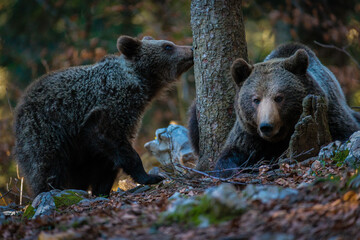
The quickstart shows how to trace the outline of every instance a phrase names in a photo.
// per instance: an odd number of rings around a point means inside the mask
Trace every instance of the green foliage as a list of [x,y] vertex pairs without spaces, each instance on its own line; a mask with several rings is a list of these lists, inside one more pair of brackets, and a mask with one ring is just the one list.
[[35,210],[30,203],[26,208],[24,213],[22,217],[22,221],[24,219],[30,219],[34,216],[35,212]]
[[333,162],[337,165],[335,166],[341,167],[344,163],[345,160],[349,154],[349,150],[347,149],[343,149],[345,150],[336,151],[334,157],[332,158]]
[[67,193],[60,196],[53,196],[54,201],[55,203],[56,209],[59,209],[63,207],[67,207],[77,203],[84,199],[85,198],[80,197],[78,193],[69,190],[65,192]]

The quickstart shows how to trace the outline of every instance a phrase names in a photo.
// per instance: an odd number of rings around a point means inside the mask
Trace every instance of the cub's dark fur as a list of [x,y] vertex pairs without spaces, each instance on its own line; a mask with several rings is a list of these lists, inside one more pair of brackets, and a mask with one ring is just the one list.
[[121,168],[137,182],[143,184],[153,184],[162,180],[161,176],[149,175],[145,172],[140,158],[132,146],[144,110],[156,95],[176,80],[179,76],[193,65],[193,55],[191,47],[175,45],[171,42],[163,40],[155,40],[146,36],[142,41],[122,35],[118,40],[117,46],[122,55],[118,56],[109,56],[94,65],[74,67],[47,74],[36,81],[28,88],[17,106],[15,113],[15,128],[16,142],[14,152],[17,160],[34,194],[49,190],[53,187],[62,189],[64,188],[87,189],[90,185],[94,194],[109,194],[118,171]]

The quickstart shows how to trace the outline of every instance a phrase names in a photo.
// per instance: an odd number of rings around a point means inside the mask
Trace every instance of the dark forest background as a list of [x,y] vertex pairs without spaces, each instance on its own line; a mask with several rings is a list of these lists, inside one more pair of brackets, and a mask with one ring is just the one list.
[[[122,0],[118,1],[104,0],[100,1],[30,0],[0,0],[0,192],[6,191],[6,184],[10,184],[10,178],[16,179],[16,167],[11,154],[14,138],[12,132],[13,109],[25,88],[35,79],[48,72],[67,67],[95,63],[107,54],[117,53],[116,41],[120,34],[141,37],[148,35],[158,39],[167,39],[179,44],[192,45],[190,21],[190,0]],[[360,75],[360,0],[339,1],[331,0],[310,1],[292,0],[244,0],[243,5],[246,27],[246,34],[250,62],[255,63],[263,60],[267,54],[279,44],[290,41],[298,41],[308,45],[315,51],[323,63],[333,71],[339,80],[351,106],[360,106],[360,93],[359,89]],[[186,111],[195,96],[193,71],[189,70],[173,89],[152,104],[145,115],[135,148],[141,155],[145,155],[144,143],[153,139],[156,128],[166,127],[173,120],[185,126],[187,120]],[[328,46],[321,46],[314,41]]]

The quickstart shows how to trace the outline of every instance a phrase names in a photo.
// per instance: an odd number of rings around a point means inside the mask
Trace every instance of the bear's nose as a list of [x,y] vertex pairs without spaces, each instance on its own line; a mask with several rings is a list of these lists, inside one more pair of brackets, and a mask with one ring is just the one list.
[[272,125],[268,123],[261,123],[260,126],[260,131],[266,135],[271,133],[272,132],[274,128],[273,125]]

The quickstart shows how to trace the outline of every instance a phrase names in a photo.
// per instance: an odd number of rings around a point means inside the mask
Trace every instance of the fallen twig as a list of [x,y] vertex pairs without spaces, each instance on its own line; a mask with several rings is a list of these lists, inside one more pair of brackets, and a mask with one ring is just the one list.
[[218,180],[223,182],[227,182],[241,185],[245,185],[248,183],[234,182],[230,182],[229,180],[233,179],[235,177],[233,176],[232,176],[228,178],[226,178],[216,177],[201,171],[194,169],[178,164],[178,166],[187,170],[190,171],[194,172],[207,177],[213,179]]

